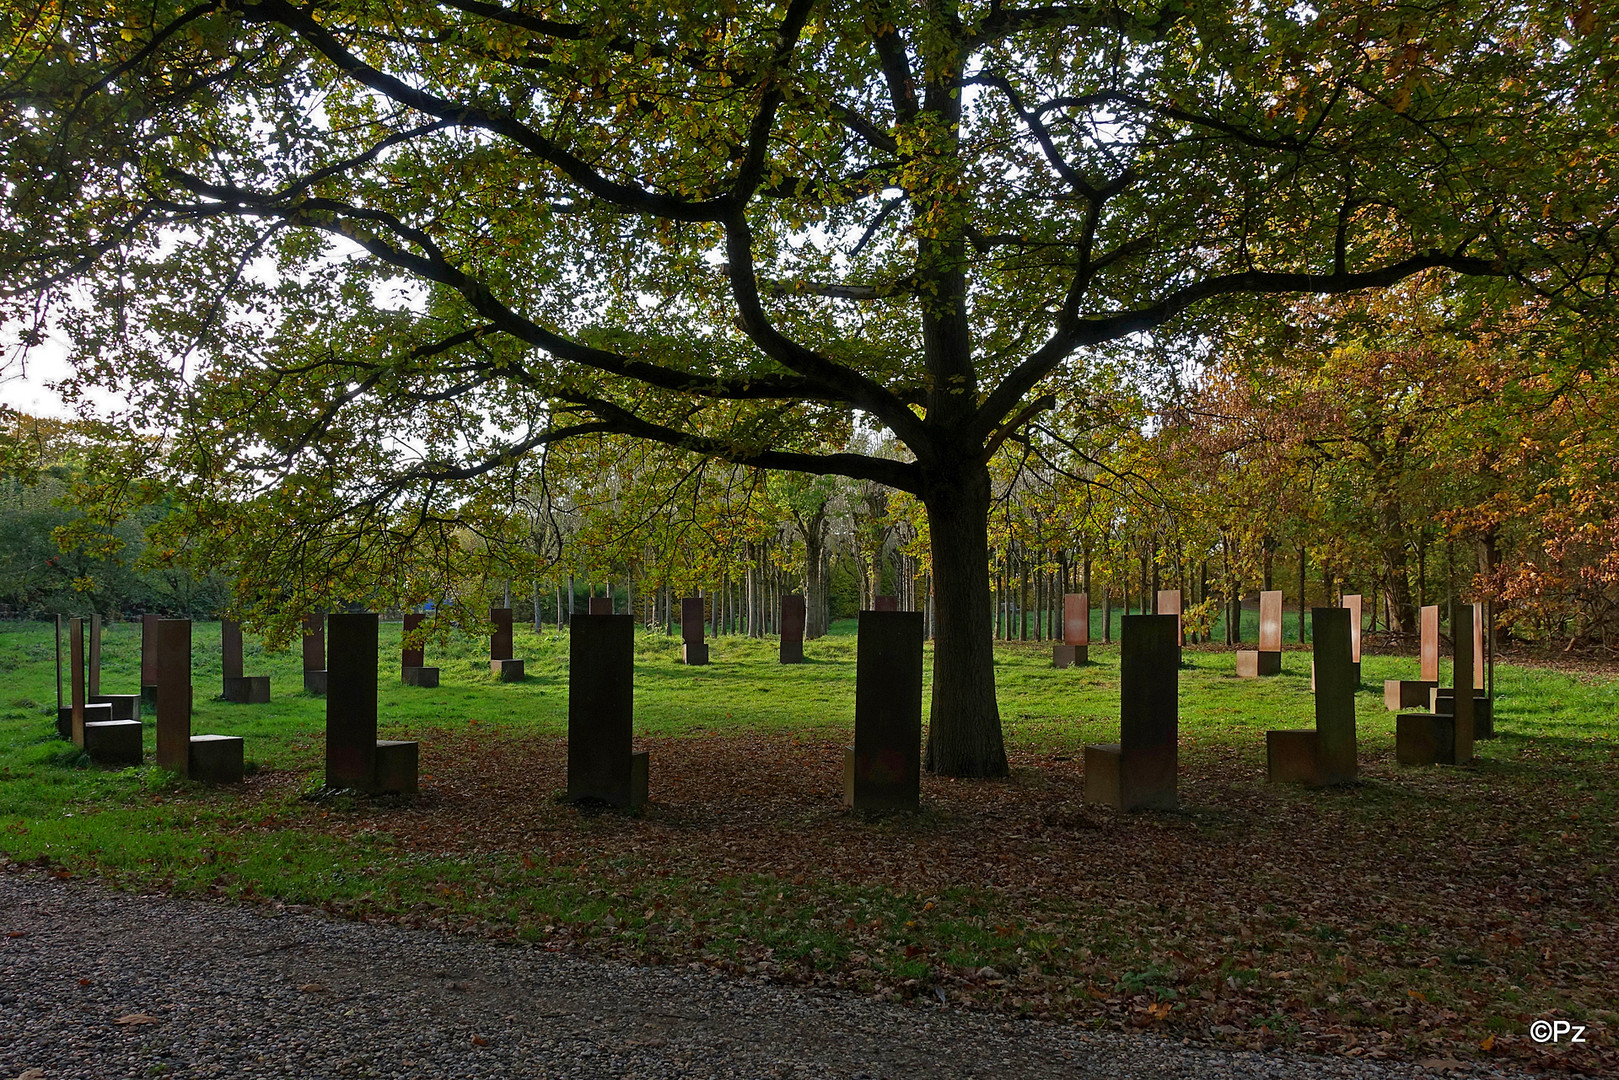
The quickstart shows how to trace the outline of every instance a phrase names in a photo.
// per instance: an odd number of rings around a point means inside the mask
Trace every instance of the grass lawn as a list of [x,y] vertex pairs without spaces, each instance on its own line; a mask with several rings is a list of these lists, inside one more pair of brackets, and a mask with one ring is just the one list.
[[[1281,677],[1237,681],[1231,652],[1189,648],[1181,685],[1181,812],[1123,815],[1082,804],[1081,746],[1117,739],[1118,647],[1092,645],[1093,664],[1056,672],[1047,645],[998,645],[998,691],[1014,774],[1007,781],[924,780],[920,815],[864,816],[841,808],[841,748],[852,739],[855,637],[845,631],[806,644],[806,665],[780,667],[773,642],[713,639],[710,667],[681,667],[678,637],[637,638],[637,747],[652,751],[652,804],[638,815],[581,811],[559,800],[565,785],[566,637],[518,628],[529,679],[504,686],[489,677],[482,640],[428,646],[443,683],[432,690],[398,685],[399,624],[383,624],[382,737],[420,739],[423,794],[411,800],[321,796],[324,701],[302,695],[296,653],[264,654],[249,640],[245,673],[272,676],[270,705],[220,703],[218,625],[194,628],[195,732],[244,735],[251,772],[241,788],[206,790],[153,768],[95,768],[54,735],[53,638],[48,624],[0,625],[0,851],[13,865],[180,893],[323,908],[345,917],[387,919],[663,963],[705,964],[766,977],[1214,1038],[1255,1047],[1285,1044],[1334,1053],[1446,1060],[1488,1059],[1597,1073],[1619,1067],[1619,907],[1615,895],[1619,829],[1619,678],[1502,662],[1497,669],[1497,732],[1469,768],[1402,769],[1393,762],[1393,716],[1382,708],[1382,679],[1417,677],[1415,658],[1366,656],[1359,706],[1361,782],[1343,790],[1313,791],[1264,783],[1264,730],[1312,724],[1308,653],[1288,652]],[[109,626],[102,686],[109,694],[138,690],[138,624]],[[1528,1036],[1531,1020],[1562,1018],[1587,1027],[1585,1045],[1539,1046]]]

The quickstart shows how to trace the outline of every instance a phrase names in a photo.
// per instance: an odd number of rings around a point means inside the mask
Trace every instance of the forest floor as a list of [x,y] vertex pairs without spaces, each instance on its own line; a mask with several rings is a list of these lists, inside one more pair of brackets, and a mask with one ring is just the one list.
[[[1497,670],[1497,738],[1467,768],[1399,768],[1380,679],[1415,676],[1411,658],[1367,656],[1358,707],[1361,779],[1347,788],[1313,791],[1264,783],[1264,729],[1309,724],[1308,663],[1291,653],[1283,676],[1255,682],[1233,678],[1230,652],[1190,649],[1181,681],[1180,811],[1124,815],[1082,803],[1082,745],[1117,737],[1117,650],[1095,647],[1095,664],[1055,672],[1043,647],[1002,646],[997,670],[1013,775],[997,782],[924,778],[921,814],[865,816],[840,806],[842,753],[852,716],[853,641],[811,642],[809,665],[780,668],[766,643],[719,639],[709,669],[681,668],[661,635],[638,641],[637,746],[652,753],[652,802],[638,814],[584,811],[565,803],[565,638],[552,632],[525,640],[532,676],[521,685],[493,684],[473,652],[447,647],[438,691],[384,686],[385,736],[420,740],[423,793],[405,800],[319,794],[322,702],[291,692],[257,708],[202,701],[218,651],[197,650],[198,730],[245,735],[257,768],[239,789],[203,790],[153,769],[90,769],[52,734],[41,687],[0,715],[0,851],[13,864],[106,883],[450,931],[657,966],[691,964],[752,978],[1115,1029],[1450,1067],[1476,1062],[1598,1075],[1619,1070],[1619,876],[1618,684],[1599,673],[1503,663]],[[0,665],[15,688],[49,681],[42,645],[25,631],[0,635]],[[1584,1043],[1535,1041],[1533,1024],[1561,1021],[1583,1028]],[[291,659],[249,655],[283,687],[297,684]]]

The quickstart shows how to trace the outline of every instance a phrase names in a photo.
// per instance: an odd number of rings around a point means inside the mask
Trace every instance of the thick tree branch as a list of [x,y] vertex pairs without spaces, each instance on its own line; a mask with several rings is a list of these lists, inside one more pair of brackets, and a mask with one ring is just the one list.
[[1193,283],[1172,292],[1152,304],[1137,309],[1066,322],[1041,348],[1019,365],[983,401],[969,427],[969,437],[986,440],[1007,413],[1011,412],[1028,392],[1077,349],[1154,329],[1200,302],[1214,297],[1239,294],[1342,293],[1389,286],[1428,269],[1446,269],[1469,276],[1506,276],[1506,269],[1486,259],[1436,251],[1409,257],[1373,270],[1319,274],[1301,272],[1249,271],[1220,275]]
[[705,455],[746,467],[811,473],[817,475],[839,475],[876,482],[895,489],[920,494],[920,474],[915,464],[851,453],[814,454],[768,449],[745,449],[728,442],[684,431],[646,420],[611,402],[582,395],[567,395],[560,399],[603,418],[613,433],[647,440]]

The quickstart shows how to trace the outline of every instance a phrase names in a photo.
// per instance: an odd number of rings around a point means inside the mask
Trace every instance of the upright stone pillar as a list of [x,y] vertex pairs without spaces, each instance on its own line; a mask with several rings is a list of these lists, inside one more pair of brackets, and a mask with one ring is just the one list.
[[438,668],[425,666],[425,647],[420,643],[413,647],[409,644],[427,617],[422,613],[408,613],[404,615],[401,660],[402,684],[424,688],[438,687],[440,673]]
[[610,615],[614,613],[614,601],[610,595],[602,597],[592,596],[588,598],[588,614],[595,615]]
[[703,642],[705,621],[705,600],[699,596],[682,598],[681,604],[682,662],[689,665],[703,665],[709,663],[709,647]]
[[1420,630],[1419,649],[1420,678],[1416,680],[1386,680],[1384,684],[1386,708],[1391,711],[1431,706],[1431,693],[1438,688],[1439,610],[1437,606],[1427,606],[1420,609],[1419,626]]
[[1088,664],[1089,624],[1089,607],[1088,592],[1063,595],[1062,641],[1053,649],[1054,667],[1061,669],[1076,664]]
[[203,783],[236,783],[243,779],[243,740],[239,737],[191,734],[192,687],[191,682],[191,620],[159,620],[156,629],[157,721],[157,765]]
[[325,639],[325,615],[316,611],[304,617],[302,633],[302,676],[304,693],[314,696],[325,696],[327,684],[327,673]]
[[805,597],[800,594],[788,594],[781,597],[780,663],[785,664],[798,664],[804,661],[804,639],[807,609]]
[[159,616],[145,613],[142,617],[141,661],[141,697],[144,705],[155,706],[157,689],[158,626]]
[[1453,712],[1398,714],[1396,724],[1396,759],[1401,764],[1419,765],[1438,764],[1465,765],[1474,757],[1474,696],[1469,691],[1473,685],[1472,606],[1457,603],[1452,605],[1451,624],[1453,640],[1456,644],[1452,686],[1462,688],[1460,693],[1453,693]]
[[1358,688],[1361,680],[1363,597],[1359,594],[1346,594],[1342,597],[1341,606],[1350,612],[1350,639],[1352,672],[1354,683]]
[[102,617],[98,614],[91,616],[89,628],[87,691],[87,703],[91,706],[107,706],[111,709],[109,719],[117,721],[139,721],[141,714],[141,694],[103,694],[101,688],[101,669],[103,634]]
[[1315,729],[1267,731],[1267,779],[1272,782],[1295,782],[1318,786],[1352,782],[1358,773],[1354,691],[1358,685],[1351,660],[1353,609],[1341,607],[1312,609],[1312,632],[1314,637]]
[[[1473,630],[1472,641],[1474,732],[1475,739],[1493,739],[1493,702],[1486,689],[1488,658],[1483,632],[1487,611],[1486,604],[1476,603],[1471,605]],[[1432,712],[1453,713],[1456,688],[1434,687],[1429,693],[1429,706]]]
[[233,620],[222,618],[220,622],[223,678],[223,699],[229,702],[244,704],[261,704],[270,702],[270,681],[268,676],[247,677],[243,675],[243,643],[240,625]]
[[574,802],[593,801],[624,808],[640,807],[648,800],[649,754],[633,752],[634,619],[631,615],[587,614],[573,618],[569,643],[568,738],[568,798]]
[[1236,672],[1239,677],[1247,678],[1277,675],[1282,671],[1282,636],[1283,594],[1280,590],[1260,592],[1260,605],[1259,647],[1257,651],[1238,650],[1236,660]]
[[873,610],[881,612],[895,612],[899,610],[899,603],[897,595],[879,595],[874,598]]
[[1171,809],[1177,806],[1179,630],[1175,615],[1136,615],[1123,617],[1121,639],[1121,742],[1084,748],[1085,801],[1127,809]]
[[845,750],[844,804],[860,810],[919,810],[923,648],[924,626],[921,612],[860,611],[858,623],[854,746]]
[[326,705],[326,787],[333,789],[350,789],[373,793],[415,794],[418,789],[418,743],[411,741],[378,740],[378,616],[374,613],[335,613],[328,618],[329,648]]
[[490,670],[501,682],[518,681],[524,679],[524,661],[513,657],[514,648],[513,611],[509,608],[491,608],[490,618],[494,625],[490,648]]

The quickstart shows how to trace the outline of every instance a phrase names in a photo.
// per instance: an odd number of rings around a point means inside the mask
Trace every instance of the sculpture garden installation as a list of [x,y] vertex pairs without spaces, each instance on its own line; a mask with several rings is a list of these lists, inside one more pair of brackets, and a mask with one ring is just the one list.
[[924,626],[922,613],[872,610],[858,613],[854,745],[844,751],[844,804],[858,810],[919,810],[921,750],[922,676]]
[[439,686],[439,668],[425,666],[425,649],[419,644],[413,647],[407,643],[427,617],[420,613],[406,613],[403,622],[403,645],[401,655],[402,684],[424,688],[431,688]]
[[1056,668],[1061,669],[1076,664],[1088,664],[1089,624],[1089,609],[1088,592],[1063,595],[1062,641],[1053,647],[1053,663]]
[[629,615],[587,614],[573,618],[569,640],[567,796],[572,802],[599,802],[622,808],[638,808],[648,800],[649,754],[633,750],[634,617]]
[[[1417,765],[1441,764],[1464,765],[1472,760],[1474,737],[1474,695],[1465,691],[1452,697],[1452,712],[1402,713],[1396,717],[1396,759],[1400,764]],[[1473,650],[1465,644],[1472,638],[1473,609],[1469,604],[1453,603],[1451,613],[1452,640],[1462,644],[1455,651],[1453,667],[1453,687],[1471,688],[1473,684]]]
[[[113,705],[106,703],[90,703],[87,699],[85,632],[84,619],[74,618],[67,621],[69,640],[69,698],[65,736],[96,762],[121,764],[140,764],[143,756],[142,745],[143,726],[139,719],[113,718]],[[60,730],[62,709],[58,708]],[[60,634],[61,620],[59,616],[58,627]]]
[[226,701],[243,704],[261,704],[270,702],[270,680],[268,676],[243,676],[243,644],[240,625],[233,620],[220,619],[222,658],[223,688],[222,696]]
[[705,622],[705,602],[701,596],[683,598],[681,602],[682,662],[689,665],[706,665],[709,661],[709,647],[703,642]]
[[319,612],[306,615],[303,621],[302,646],[302,676],[304,693],[321,697],[326,693],[327,675],[325,640],[325,616]]
[[328,618],[328,673],[326,703],[325,787],[340,790],[356,790],[372,794],[415,794],[418,789],[418,744],[414,741],[378,740],[378,616],[374,613],[341,613]]
[[491,608],[489,617],[494,624],[490,647],[490,671],[502,682],[519,681],[524,678],[524,661],[513,657],[514,646],[513,625],[513,611],[509,608]]
[[1282,671],[1282,610],[1283,594],[1279,591],[1262,591],[1260,595],[1259,641],[1257,650],[1239,650],[1236,655],[1236,675],[1247,678],[1276,675]]
[[191,664],[192,626],[190,620],[158,620],[155,634],[157,692],[156,757],[159,766],[199,782],[218,784],[241,782],[244,770],[243,741],[240,737],[191,734],[192,705]]
[[1435,606],[1424,606],[1419,611],[1419,650],[1420,678],[1416,680],[1386,680],[1384,684],[1385,706],[1390,711],[1431,706],[1431,692],[1439,687],[1439,608]]
[[1126,615],[1121,622],[1121,737],[1119,743],[1084,747],[1084,801],[1113,806],[1121,810],[1172,809],[1177,805],[1179,633],[1178,618],[1172,615]]
[[1271,782],[1296,782],[1314,786],[1341,784],[1355,780],[1358,771],[1355,708],[1355,691],[1358,685],[1357,667],[1351,662],[1354,612],[1353,608],[1313,608],[1311,617],[1314,640],[1315,725],[1313,729],[1273,730],[1266,733],[1267,779]]
[[611,596],[597,597],[593,595],[588,598],[588,614],[597,615],[610,615],[614,613],[614,602]]
[[807,610],[805,597],[800,594],[788,594],[781,597],[781,608],[779,660],[783,664],[798,664],[804,662],[804,636]]

